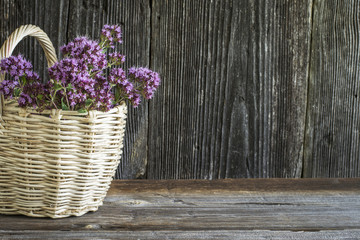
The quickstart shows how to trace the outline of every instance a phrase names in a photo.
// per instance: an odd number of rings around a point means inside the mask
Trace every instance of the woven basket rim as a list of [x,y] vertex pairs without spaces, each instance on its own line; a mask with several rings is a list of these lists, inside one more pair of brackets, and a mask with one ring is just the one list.
[[121,101],[119,105],[113,108],[106,112],[101,111],[97,110],[90,110],[82,113],[77,111],[78,110],[70,110],[54,109],[44,110],[40,112],[39,112],[34,109],[30,107],[25,108],[23,107],[18,106],[18,104],[16,100],[12,99],[11,100],[5,99],[4,104],[3,110],[5,113],[5,111],[10,108],[12,109],[16,108],[20,110],[17,111],[20,111],[25,112],[30,114],[45,115],[61,114],[62,115],[82,116],[86,116],[96,114],[94,115],[108,114],[113,113],[119,111],[119,108],[125,107],[126,105],[125,101]]

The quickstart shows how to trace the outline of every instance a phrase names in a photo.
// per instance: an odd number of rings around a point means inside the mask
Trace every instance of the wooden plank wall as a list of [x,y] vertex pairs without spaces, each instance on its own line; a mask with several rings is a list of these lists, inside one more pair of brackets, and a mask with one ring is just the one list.
[[[175,0],[55,0],[0,0],[0,37],[1,43],[19,24],[37,24],[48,34],[58,52],[61,45],[79,35],[86,35],[97,39],[103,23],[120,24],[124,32],[124,44],[120,47],[127,56],[126,66],[148,66],[161,74],[162,84],[154,99],[136,109],[129,108],[124,151],[116,178],[172,179],[187,178],[214,179],[218,178],[297,177],[359,177],[360,112],[359,71],[359,1],[330,1],[308,0],[304,1],[216,0],[209,1]],[[45,78],[46,68],[41,48],[32,39],[25,39],[17,49],[31,60]]]
[[311,57],[309,75],[308,108],[306,120],[306,136],[304,144],[304,177],[358,177],[360,172],[359,168],[360,154],[359,148],[360,140],[360,100],[359,35],[360,11],[359,1],[316,1],[313,11],[312,41],[311,48]]

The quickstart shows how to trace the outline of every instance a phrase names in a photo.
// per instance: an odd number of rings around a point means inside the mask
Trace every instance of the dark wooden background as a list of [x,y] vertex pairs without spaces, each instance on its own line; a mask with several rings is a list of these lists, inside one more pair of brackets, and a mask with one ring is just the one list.
[[[82,34],[98,39],[101,27],[106,23],[123,25],[124,43],[121,49],[127,56],[127,66],[147,66],[161,73],[162,84],[154,99],[135,110],[130,107],[123,158],[117,173],[117,178],[136,178],[159,179],[197,178],[214,179],[218,178],[297,177],[360,177],[360,146],[359,37],[359,1],[311,0],[298,1],[224,0],[199,1],[189,0],[90,0],[0,0],[0,37],[1,43],[17,27],[23,24],[34,24],[40,26],[49,36],[58,52],[60,46]],[[42,75],[46,75],[45,60],[41,49],[34,40],[26,39],[19,45],[18,50],[31,60]]]

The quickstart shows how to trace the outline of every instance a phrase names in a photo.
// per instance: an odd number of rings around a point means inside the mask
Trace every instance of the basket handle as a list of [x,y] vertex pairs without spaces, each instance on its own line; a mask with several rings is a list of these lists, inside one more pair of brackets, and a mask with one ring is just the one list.
[[[11,56],[15,48],[20,41],[27,36],[31,36],[36,38],[39,42],[43,49],[44,50],[48,65],[49,68],[57,61],[56,53],[52,43],[46,33],[38,27],[33,25],[22,25],[13,32],[3,44],[0,50],[0,60]],[[1,94],[0,99],[0,118],[1,120],[2,111],[4,100],[3,96]],[[4,79],[6,74],[0,74],[0,84]]]

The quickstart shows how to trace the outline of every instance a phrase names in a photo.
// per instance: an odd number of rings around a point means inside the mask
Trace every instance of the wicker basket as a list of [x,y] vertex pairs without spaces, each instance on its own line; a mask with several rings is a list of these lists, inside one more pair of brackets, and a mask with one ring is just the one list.
[[[89,211],[96,211],[102,203],[120,159],[126,120],[126,105],[123,104],[107,112],[93,111],[86,113],[80,113],[76,111],[48,110],[39,113],[31,109],[18,108],[16,102],[6,101],[2,98],[0,102],[0,214],[21,214],[36,217],[46,217],[59,218],[73,215],[79,216]],[[16,29],[0,49],[0,60],[10,56],[17,43],[27,36],[33,36],[39,41],[45,53],[49,67],[57,61],[55,51],[48,37],[39,27],[28,25]],[[4,77],[0,76],[0,83]]]

